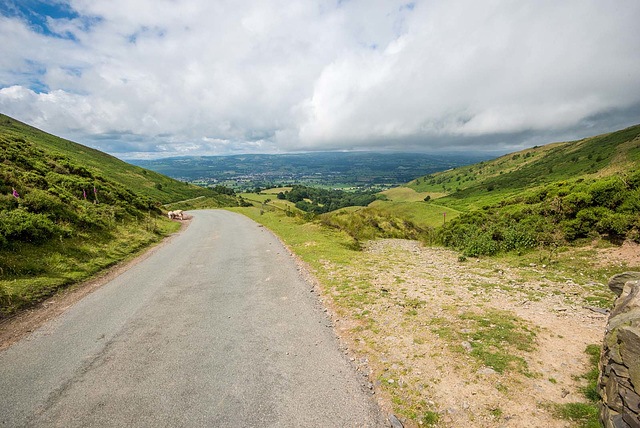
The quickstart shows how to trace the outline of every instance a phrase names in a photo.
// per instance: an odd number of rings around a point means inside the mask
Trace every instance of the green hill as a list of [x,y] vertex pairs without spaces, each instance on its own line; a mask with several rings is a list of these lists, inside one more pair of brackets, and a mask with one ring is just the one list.
[[5,141],[10,141],[17,138],[36,144],[39,148],[49,153],[56,153],[66,156],[69,160],[113,181],[121,184],[137,194],[146,196],[163,203],[168,203],[203,196],[215,196],[210,190],[178,181],[153,171],[129,164],[103,152],[49,134],[0,113],[0,140]]
[[[380,194],[383,200],[377,200],[364,209],[333,212],[324,215],[324,223],[344,230],[355,238],[417,236],[426,241],[456,248],[469,256],[488,255],[506,251],[520,252],[534,248],[552,248],[589,242],[603,238],[612,243],[622,243],[626,238],[640,242],[640,125],[615,132],[582,140],[538,146],[491,160],[436,173],[414,180],[403,187],[391,189]],[[393,227],[378,227],[383,223]]]
[[640,124],[620,131],[576,141],[556,143],[531,148],[503,156],[493,160],[449,170],[421,177],[408,183],[407,187],[419,192],[441,193],[445,195],[437,199],[438,204],[450,206],[462,210],[466,210],[499,201],[509,196],[547,184],[565,180],[602,178],[618,173],[624,174],[636,170],[640,163]]
[[84,279],[158,241],[165,235],[178,229],[180,225],[161,216],[161,201],[186,199],[201,196],[197,201],[210,207],[239,205],[236,197],[198,188],[128,164],[106,154],[50,135],[2,115],[0,119],[0,318],[55,293],[59,288]]
[[429,206],[452,207],[461,211],[460,215],[441,228],[433,235],[439,243],[459,249],[469,256],[490,255],[502,251],[524,251],[535,247],[554,248],[565,245],[585,243],[602,238],[616,244],[628,239],[640,242],[640,126],[634,126],[623,130],[577,141],[550,144],[503,156],[493,160],[425,176],[410,182],[406,188],[414,192],[407,197],[406,192],[390,192],[397,197],[406,198],[421,194],[440,194],[426,202],[412,202],[425,208]]

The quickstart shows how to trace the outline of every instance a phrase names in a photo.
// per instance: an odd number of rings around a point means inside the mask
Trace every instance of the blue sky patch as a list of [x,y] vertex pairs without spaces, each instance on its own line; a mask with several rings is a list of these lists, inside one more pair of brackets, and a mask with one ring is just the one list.
[[38,32],[47,36],[77,41],[74,35],[68,32],[63,34],[53,32],[49,26],[49,19],[64,19],[69,20],[81,18],[81,22],[84,24],[82,28],[86,31],[93,25],[102,20],[96,17],[82,17],[66,3],[54,0],[5,0],[0,3],[0,14],[8,17],[20,19],[28,24],[33,30]]

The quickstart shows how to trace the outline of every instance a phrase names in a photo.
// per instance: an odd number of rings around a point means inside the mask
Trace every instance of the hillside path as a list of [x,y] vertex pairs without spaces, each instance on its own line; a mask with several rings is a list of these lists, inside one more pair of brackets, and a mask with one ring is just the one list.
[[297,269],[293,258],[273,234],[242,215],[220,210],[193,211],[194,220],[184,232],[154,254],[74,305],[67,312],[0,354],[0,426],[131,426],[304,427],[381,426],[385,423],[373,399],[362,388],[363,381],[343,355],[321,306]]

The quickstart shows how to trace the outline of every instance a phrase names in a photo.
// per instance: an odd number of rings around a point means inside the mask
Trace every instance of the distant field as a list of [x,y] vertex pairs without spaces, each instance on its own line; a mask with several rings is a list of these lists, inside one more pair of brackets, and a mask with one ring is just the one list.
[[264,194],[271,194],[276,195],[281,192],[286,192],[291,191],[292,187],[278,187],[274,188],[266,189],[259,193]]
[[391,201],[417,202],[422,201],[428,196],[429,196],[433,199],[444,196],[446,196],[446,193],[438,192],[417,192],[415,189],[407,187],[396,187],[379,193],[387,196],[387,198]]
[[244,193],[240,194],[244,199],[252,201],[263,202],[268,199],[270,200],[274,200],[275,199],[273,195],[271,195],[260,193]]
[[440,206],[424,202],[405,202],[383,201],[375,201],[369,206],[381,212],[408,219],[420,226],[426,226],[435,227],[443,225],[444,213],[446,213],[446,220],[451,220],[460,215],[461,212],[452,208]]
[[294,203],[286,200],[281,200],[274,197],[274,194],[263,193],[273,189],[269,189],[260,193],[244,193],[240,194],[244,199],[255,204],[259,205],[269,199],[268,205],[276,207],[285,210],[288,208],[293,211],[300,212],[299,208],[296,208]]

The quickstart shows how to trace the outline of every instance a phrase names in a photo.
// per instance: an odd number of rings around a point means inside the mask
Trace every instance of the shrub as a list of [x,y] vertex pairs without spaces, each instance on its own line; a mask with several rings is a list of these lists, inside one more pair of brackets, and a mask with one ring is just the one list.
[[599,180],[593,183],[588,189],[588,192],[592,195],[594,205],[612,209],[621,203],[626,188],[620,179],[615,177]]
[[55,235],[63,232],[63,230],[44,215],[39,213],[31,213],[21,208],[10,211],[4,211],[0,212],[0,233],[5,239],[5,241],[18,240],[37,243],[41,242]]
[[502,249],[509,251],[512,250],[520,250],[534,248],[537,244],[537,240],[532,231],[521,225],[514,225],[506,229],[503,234]]
[[20,200],[20,204],[26,208],[29,212],[46,214],[55,218],[67,217],[64,214],[65,209],[64,205],[59,199],[45,191],[34,189],[28,193]]
[[465,244],[463,254],[466,256],[476,257],[482,255],[492,255],[496,254],[499,248],[497,242],[493,240],[490,233],[485,232],[472,237],[468,238]]
[[632,220],[631,216],[624,214],[615,213],[602,218],[600,221],[597,228],[598,232],[602,233],[606,233],[613,236],[620,237],[625,236],[630,227]]

